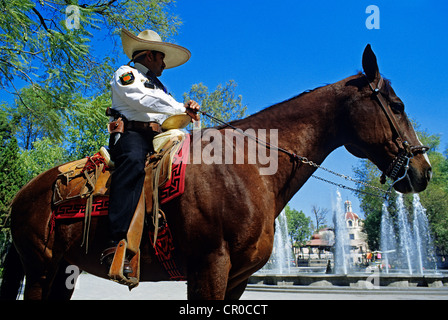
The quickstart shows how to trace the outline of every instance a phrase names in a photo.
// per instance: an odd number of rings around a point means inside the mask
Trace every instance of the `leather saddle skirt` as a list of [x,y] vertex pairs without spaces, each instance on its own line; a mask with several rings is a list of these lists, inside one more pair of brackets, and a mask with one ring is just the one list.
[[[54,215],[56,219],[61,218],[80,218],[84,216],[86,199],[93,196],[93,207],[92,216],[107,214],[109,190],[113,166],[106,150],[102,148],[100,152],[90,157],[68,163],[59,167],[59,174],[55,182],[53,196]],[[185,171],[188,159],[190,143],[189,135],[184,134],[180,136],[171,137],[157,153],[149,157],[145,169],[146,174],[145,181],[145,193],[152,192],[155,186],[154,181],[157,171],[159,200],[161,205],[184,193]],[[152,204],[148,203],[148,199],[153,197],[146,197],[147,213],[151,210]]]

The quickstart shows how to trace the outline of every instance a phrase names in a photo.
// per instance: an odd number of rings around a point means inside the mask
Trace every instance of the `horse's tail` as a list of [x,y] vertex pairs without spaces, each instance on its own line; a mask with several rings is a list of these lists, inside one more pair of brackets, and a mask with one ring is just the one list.
[[21,283],[24,277],[24,271],[20,259],[19,255],[13,243],[11,243],[8,249],[5,260],[2,266],[3,270],[3,278],[1,283],[0,292],[0,300],[13,300],[17,299],[21,285]]

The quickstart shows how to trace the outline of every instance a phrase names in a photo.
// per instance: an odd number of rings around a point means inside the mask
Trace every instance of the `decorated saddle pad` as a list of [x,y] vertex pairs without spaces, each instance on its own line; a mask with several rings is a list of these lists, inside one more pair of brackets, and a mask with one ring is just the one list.
[[[55,183],[53,197],[53,215],[55,219],[78,218],[84,218],[87,205],[87,199],[92,197],[91,204],[91,216],[101,216],[108,215],[110,178],[113,171],[107,164],[108,158],[97,152],[94,156],[65,164],[59,168],[60,173]],[[164,204],[184,193],[185,179],[185,172],[189,154],[190,142],[189,135],[185,135],[175,146],[177,150],[170,159],[171,160],[161,165],[168,166],[163,169],[164,174],[160,176],[159,198],[160,204]],[[150,162],[146,170],[148,178],[152,179],[150,167],[155,164]]]

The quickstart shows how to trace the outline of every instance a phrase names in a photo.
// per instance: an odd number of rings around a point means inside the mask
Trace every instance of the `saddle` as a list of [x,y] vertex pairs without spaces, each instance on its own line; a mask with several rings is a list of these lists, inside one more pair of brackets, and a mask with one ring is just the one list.
[[[166,215],[161,211],[160,205],[182,194],[184,190],[184,178],[186,162],[189,152],[189,136],[182,131],[175,129],[171,129],[156,136],[153,143],[156,153],[147,158],[145,170],[145,180],[143,189],[126,238],[119,242],[109,272],[109,277],[115,281],[128,286],[130,290],[138,285],[140,274],[140,244],[146,215],[151,218],[154,229],[149,233],[157,255],[157,243],[159,230],[166,230],[166,219],[160,227],[158,221]],[[59,167],[59,174],[54,186],[53,201],[53,225],[55,219],[72,218],[84,218],[84,226],[82,246],[85,245],[88,251],[88,240],[90,221],[92,216],[108,215],[108,199],[111,174],[113,174],[113,164],[106,149],[102,147],[98,153],[90,157],[68,163]],[[123,273],[124,258],[130,256],[130,263],[133,273],[126,276]]]

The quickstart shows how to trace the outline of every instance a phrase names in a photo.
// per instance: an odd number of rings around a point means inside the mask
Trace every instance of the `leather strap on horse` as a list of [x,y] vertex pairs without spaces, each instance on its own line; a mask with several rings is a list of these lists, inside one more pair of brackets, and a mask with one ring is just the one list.
[[[114,281],[128,286],[130,290],[138,286],[140,275],[140,244],[144,226],[145,206],[144,187],[143,189],[129,228],[127,234],[126,240],[124,239],[120,241],[115,252],[108,276]],[[127,256],[130,257],[130,265],[133,271],[133,272],[126,277],[123,272],[124,261]]]
[[[385,114],[386,117],[390,123],[392,131],[395,133],[396,137],[394,141],[399,151],[395,158],[389,166],[387,170],[382,173],[380,180],[381,184],[385,184],[387,175],[391,178],[393,182],[389,189],[391,189],[394,185],[405,177],[409,168],[409,162],[412,157],[419,153],[424,153],[428,151],[429,147],[421,145],[419,146],[411,146],[407,140],[405,140],[404,136],[400,129],[400,127],[388,103],[382,95],[381,90],[385,80],[381,76],[375,88],[372,82],[366,77],[367,81],[371,90],[379,105]],[[403,167],[405,171],[401,178],[397,178],[398,173]]]
[[[399,144],[401,144],[403,148],[407,147],[402,144],[405,140],[402,133],[401,134],[400,128],[392,111],[388,106],[387,102],[384,98],[381,93],[381,89],[385,80],[381,76],[378,82],[376,88],[373,87],[372,82],[368,81],[370,89],[371,89],[380,106],[385,114],[391,125],[392,130],[397,135],[396,143],[400,148]],[[408,151],[410,150],[405,150]]]
[[[293,152],[272,144],[262,140],[255,136],[249,134],[236,127],[213,116],[202,111],[197,111],[201,114],[208,117],[218,123],[224,126],[229,127],[250,139],[254,140],[258,144],[267,148],[267,149],[274,150],[284,153],[290,157],[291,161],[294,165],[300,162],[316,168],[317,169],[321,169],[334,175],[338,176],[342,178],[365,186],[378,192],[378,194],[363,191],[363,190],[352,188],[342,184],[339,184],[312,174],[312,177],[317,179],[340,187],[358,193],[366,194],[371,195],[376,197],[385,198],[391,191],[385,191],[373,185],[368,184],[363,181],[355,179],[343,174],[338,173],[334,171],[324,167],[314,162],[303,156],[301,156]],[[380,195],[380,193],[384,193],[384,196]]]
[[[86,180],[86,187],[85,192],[81,194],[81,198],[86,198],[86,208],[84,220],[83,240],[81,246],[86,245],[86,253],[88,252],[89,236],[92,209],[93,199],[93,191],[94,193],[96,183],[102,171],[104,173],[107,168],[107,166],[104,161],[104,158],[100,155],[96,154],[95,156],[89,157],[85,165],[82,170]],[[91,175],[92,170],[94,173]]]
[[[166,179],[163,181],[159,181],[162,174],[162,170],[166,169],[166,170],[170,171],[173,158],[178,151],[184,138],[183,136],[182,140],[170,141],[162,150],[157,156],[160,158],[153,168],[152,190],[153,200],[152,206],[153,210],[152,213],[152,217],[154,228],[154,237],[153,241],[154,247],[157,240],[159,225],[159,212],[161,211],[159,207],[159,187],[165,184],[169,180],[171,175],[170,173],[166,175]],[[164,163],[169,159],[169,165],[165,169]]]

